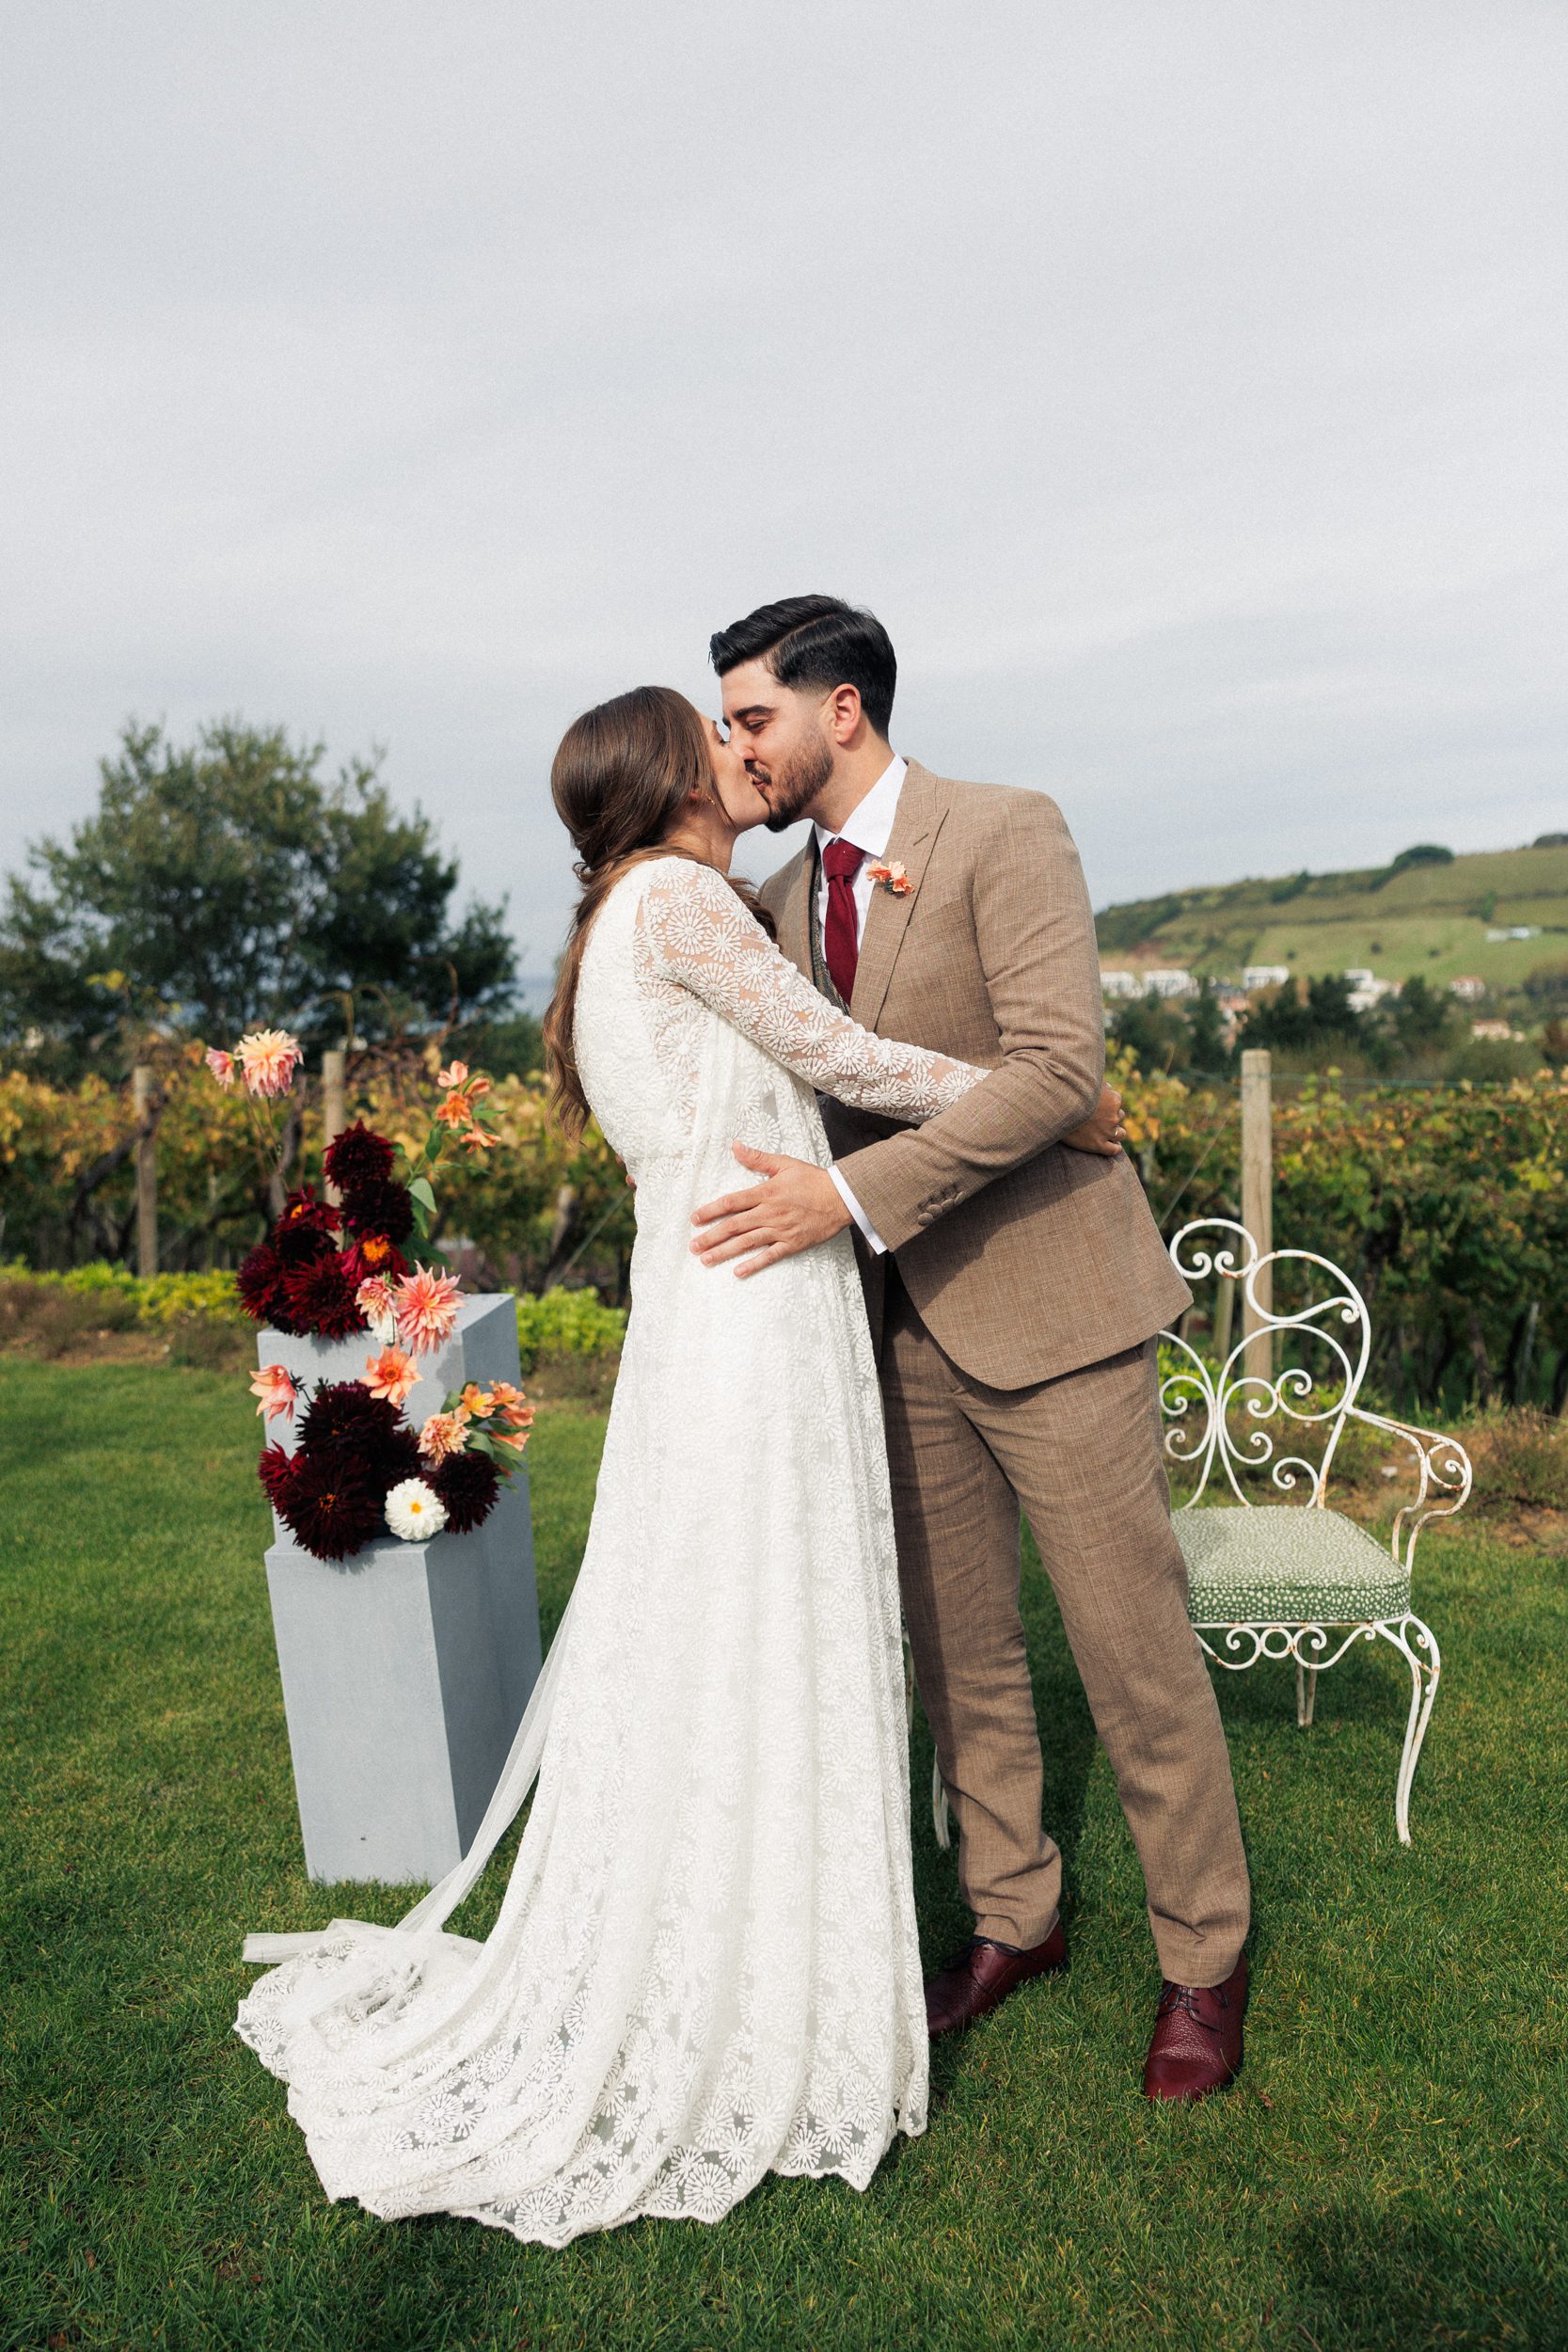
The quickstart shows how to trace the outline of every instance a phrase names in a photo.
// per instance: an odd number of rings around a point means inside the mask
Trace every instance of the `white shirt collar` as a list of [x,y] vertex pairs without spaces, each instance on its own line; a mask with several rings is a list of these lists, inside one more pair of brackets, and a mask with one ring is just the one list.
[[818,823],[814,828],[818,857],[829,841],[839,837],[863,850],[870,860],[885,856],[891,837],[908,762],[895,755],[869,791],[850,814],[838,836],[827,832]]

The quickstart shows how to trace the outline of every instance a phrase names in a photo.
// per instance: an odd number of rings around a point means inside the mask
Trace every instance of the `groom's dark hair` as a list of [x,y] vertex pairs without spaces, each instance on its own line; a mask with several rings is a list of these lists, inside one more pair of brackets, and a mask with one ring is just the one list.
[[878,736],[888,737],[896,680],[896,659],[887,632],[872,613],[827,595],[790,597],[765,606],[711,636],[710,660],[720,677],[747,660],[762,659],[781,685],[827,691],[845,683],[857,688],[866,718]]

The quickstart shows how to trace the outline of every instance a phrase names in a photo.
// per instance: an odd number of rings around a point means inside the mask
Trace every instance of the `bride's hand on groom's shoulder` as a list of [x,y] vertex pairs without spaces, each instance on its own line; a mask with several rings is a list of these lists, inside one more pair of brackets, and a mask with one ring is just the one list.
[[1060,1141],[1074,1150],[1101,1156],[1121,1156],[1125,1129],[1122,1122],[1124,1102],[1117,1090],[1107,1084],[1102,1084],[1100,1102],[1088,1120],[1063,1135]]
[[743,1167],[759,1174],[766,1180],[753,1189],[729,1194],[698,1207],[691,1219],[697,1231],[690,1247],[706,1266],[740,1259],[734,1271],[743,1279],[778,1261],[829,1240],[849,1223],[849,1213],[826,1168],[784,1155],[767,1153],[736,1142],[734,1154]]

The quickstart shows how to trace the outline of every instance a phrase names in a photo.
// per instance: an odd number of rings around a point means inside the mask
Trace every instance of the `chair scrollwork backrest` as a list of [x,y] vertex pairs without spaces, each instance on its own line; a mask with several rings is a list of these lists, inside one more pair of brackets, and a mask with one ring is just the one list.
[[[1259,1472],[1282,1495],[1307,1486],[1307,1503],[1322,1506],[1329,1470],[1347,1418],[1354,1412],[1370,1349],[1370,1311],[1352,1279],[1332,1262],[1304,1249],[1281,1248],[1261,1256],[1246,1228],[1230,1219],[1204,1219],[1182,1228],[1169,1247],[1174,1264],[1190,1282],[1235,1282],[1250,1312],[1233,1318],[1236,1343],[1207,1357],[1178,1332],[1162,1333],[1161,1409],[1167,1422],[1164,1448],[1170,1462],[1196,1471],[1196,1486],[1181,1507],[1190,1507],[1201,1498],[1212,1477],[1223,1477],[1238,1502],[1251,1505],[1242,1479]],[[1275,1350],[1283,1346],[1292,1359],[1270,1377],[1245,1370],[1249,1343],[1265,1334]],[[1307,1304],[1276,1310],[1259,1281],[1267,1270],[1276,1279],[1287,1271],[1291,1294],[1306,1292]],[[1292,1448],[1308,1429],[1322,1433],[1322,1451],[1316,1463]]]

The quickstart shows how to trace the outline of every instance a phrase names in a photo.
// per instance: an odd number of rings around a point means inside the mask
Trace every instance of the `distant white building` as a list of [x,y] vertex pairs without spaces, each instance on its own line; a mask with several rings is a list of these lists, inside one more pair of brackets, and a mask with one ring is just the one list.
[[1189,970],[1175,968],[1153,968],[1142,971],[1120,969],[1101,970],[1101,996],[1118,999],[1138,999],[1151,992],[1163,998],[1178,998],[1197,993],[1198,986]]
[[1471,1033],[1473,1039],[1504,1041],[1521,1041],[1525,1033],[1513,1027],[1504,1019],[1483,1019],[1472,1021]]
[[1350,968],[1342,975],[1350,984],[1349,1003],[1352,1009],[1359,1013],[1370,1010],[1385,998],[1400,993],[1400,983],[1378,978],[1369,968]]
[[1489,945],[1511,941],[1526,941],[1542,935],[1542,926],[1521,925],[1497,929],[1488,929],[1486,935]]
[[1223,987],[1215,992],[1215,998],[1221,1017],[1224,1036],[1227,1044],[1233,1042],[1238,1027],[1251,1009],[1250,999],[1243,990]]
[[1293,976],[1289,966],[1273,965],[1269,966],[1254,965],[1243,968],[1242,983],[1243,989],[1248,994],[1273,987],[1286,985]]
[[1461,976],[1452,979],[1449,984],[1450,993],[1463,1001],[1471,1002],[1483,1000],[1487,993],[1487,984],[1483,978],[1476,976]]

